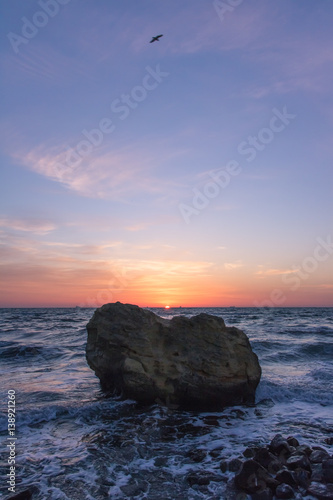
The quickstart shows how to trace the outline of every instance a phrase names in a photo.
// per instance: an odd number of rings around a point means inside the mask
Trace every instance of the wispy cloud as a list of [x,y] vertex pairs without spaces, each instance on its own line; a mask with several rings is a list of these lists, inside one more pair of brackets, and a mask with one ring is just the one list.
[[109,198],[121,200],[126,195],[136,192],[162,193],[166,187],[150,174],[154,160],[148,151],[141,150],[140,152],[135,148],[124,148],[109,152],[97,152],[93,155],[76,162],[69,159],[71,152],[64,145],[51,148],[40,146],[27,153],[15,154],[16,158],[24,165],[35,172],[60,183],[80,195],[97,198]]
[[224,268],[229,271],[241,268],[244,266],[243,262],[240,260],[239,260],[232,262],[224,263]]
[[259,270],[254,274],[261,277],[270,276],[278,276],[282,275],[291,274],[297,272],[297,270],[283,269],[278,269],[273,268],[269,269],[265,269],[267,270],[261,269]]
[[20,219],[9,217],[0,217],[0,226],[5,228],[10,229],[17,231],[29,232],[38,235],[44,235],[49,233],[55,230],[56,226],[54,223],[40,219],[34,219],[30,218]]

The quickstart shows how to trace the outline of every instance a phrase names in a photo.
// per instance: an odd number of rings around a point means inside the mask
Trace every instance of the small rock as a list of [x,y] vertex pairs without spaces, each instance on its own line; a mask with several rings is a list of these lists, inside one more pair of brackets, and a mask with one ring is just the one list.
[[201,473],[190,473],[186,478],[191,487],[194,485],[208,485],[210,482],[210,477]]
[[283,483],[284,484],[280,484],[276,489],[276,493],[275,491],[276,498],[281,499],[289,499],[294,498],[294,491],[292,487],[290,485]]
[[256,448],[249,447],[244,450],[243,455],[246,458],[252,458],[254,457],[257,450],[257,448]]
[[242,461],[240,459],[234,458],[236,459],[233,459],[229,462],[228,467],[229,471],[234,472],[238,472],[240,469],[242,465]]
[[329,483],[333,483],[333,458],[329,458],[331,459],[324,460],[322,463],[323,472],[324,480]]
[[309,460],[307,456],[305,455],[295,455],[288,458],[288,459],[286,463],[287,467],[292,470],[294,470],[298,468],[305,469],[311,472],[311,465]]
[[285,443],[286,441],[281,434],[276,434],[272,440],[271,441],[269,447],[272,452],[279,452],[279,449],[282,443]]
[[320,500],[332,500],[333,498],[333,485],[329,484],[330,485],[325,485],[318,483],[313,482],[308,488],[306,492]]
[[287,441],[281,434],[277,434],[273,439],[270,444],[269,446],[269,450],[277,456],[278,456],[281,461],[285,460],[290,456],[292,451]]
[[222,452],[224,448],[223,446],[219,446],[215,448],[209,452],[209,455],[213,457],[214,458],[215,458],[221,455]]
[[287,439],[287,443],[292,447],[293,447],[297,448],[299,445],[299,443],[297,439],[292,436],[289,436]]
[[197,463],[201,462],[205,459],[207,454],[204,450],[198,449],[196,450],[192,450],[187,453],[187,456],[193,461]]
[[309,457],[309,459],[312,464],[321,463],[323,462],[323,460],[331,458],[330,457],[330,455],[324,450],[314,450]]
[[295,486],[296,484],[296,482],[293,475],[290,471],[286,470],[282,470],[278,472],[276,476],[276,480],[280,483],[284,483],[289,485],[291,486]]
[[328,437],[330,438],[325,438],[325,443],[329,445],[333,445],[333,437]]
[[210,456],[214,458],[218,458],[221,454],[221,451],[219,450],[211,450],[209,453]]
[[220,469],[222,473],[223,473],[227,472],[228,468],[228,462],[224,460],[220,462]]

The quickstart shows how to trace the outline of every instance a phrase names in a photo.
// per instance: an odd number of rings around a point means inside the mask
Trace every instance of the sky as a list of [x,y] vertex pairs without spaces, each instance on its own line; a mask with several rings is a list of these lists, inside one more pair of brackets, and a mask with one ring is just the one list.
[[[0,219],[0,307],[96,307],[104,303],[118,301],[145,306],[169,307],[240,306],[333,306],[332,142],[333,120],[333,2],[322,0],[206,0],[17,0],[0,3],[1,106],[0,131],[1,156]],[[150,43],[152,36],[162,35],[158,41]]]

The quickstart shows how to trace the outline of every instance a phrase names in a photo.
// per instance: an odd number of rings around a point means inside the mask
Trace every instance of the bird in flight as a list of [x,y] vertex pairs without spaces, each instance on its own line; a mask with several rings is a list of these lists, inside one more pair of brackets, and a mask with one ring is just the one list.
[[152,43],[156,41],[159,41],[159,37],[160,39],[163,35],[162,34],[157,36],[152,37],[152,40],[149,42]]

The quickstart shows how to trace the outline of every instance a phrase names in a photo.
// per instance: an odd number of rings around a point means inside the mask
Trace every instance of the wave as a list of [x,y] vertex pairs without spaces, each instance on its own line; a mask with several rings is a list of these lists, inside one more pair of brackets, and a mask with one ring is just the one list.
[[[119,398],[112,398],[103,396],[101,400],[94,401],[76,400],[67,403],[49,404],[49,402],[52,398],[52,393],[48,392],[44,394],[40,393],[43,400],[39,406],[32,402],[30,406],[26,403],[24,412],[18,410],[17,424],[21,430],[26,426],[34,428],[47,422],[56,421],[58,426],[60,420],[65,420],[68,418],[80,421],[82,425],[87,424],[95,424],[112,423],[118,421],[121,412],[124,412],[126,417],[132,417],[132,407],[138,404],[132,400],[119,400]],[[2,415],[0,417],[0,433],[8,432],[8,419]],[[31,393],[37,395],[37,393]]]
[[256,392],[256,401],[258,402],[265,399],[270,399],[275,403],[289,403],[299,401],[306,403],[316,403],[325,406],[333,404],[333,392],[330,390],[331,384],[330,382],[331,378],[327,378],[326,383],[323,382],[318,386],[311,385],[312,377],[304,377],[303,382],[295,383],[293,385],[291,378],[284,384],[279,381],[278,383],[268,380],[262,380],[259,385]]
[[317,358],[326,358],[333,359],[333,344],[326,342],[317,342],[319,343],[301,345],[299,348],[300,355],[304,355],[308,358],[314,357]]
[[45,347],[41,345],[13,345],[13,343],[7,342],[2,342],[2,344],[10,344],[10,348],[2,345],[0,347],[0,353],[1,357],[7,359],[24,358],[28,358],[30,359],[38,356],[42,356],[46,359],[49,359],[62,353],[62,349],[53,347],[51,348]]

